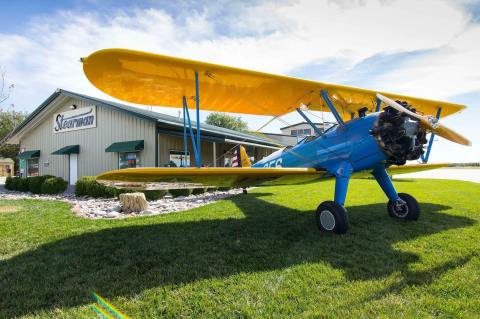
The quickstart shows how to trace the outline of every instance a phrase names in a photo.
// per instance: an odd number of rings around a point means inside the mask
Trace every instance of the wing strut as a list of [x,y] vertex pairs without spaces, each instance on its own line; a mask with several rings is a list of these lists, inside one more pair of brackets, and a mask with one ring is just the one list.
[[375,112],[379,112],[381,108],[382,101],[378,98],[377,97],[376,103],[377,101],[376,108]]
[[[421,159],[423,163],[427,163],[429,158],[430,153],[432,148],[433,142],[435,135],[434,131],[433,133],[432,131],[430,137],[428,144],[425,156],[422,153],[421,155]],[[442,109],[440,106],[437,110],[437,112],[436,117],[438,121],[440,118],[441,113]]]
[[323,132],[307,117],[300,108],[297,108],[296,110],[307,122],[313,129],[318,135],[319,136],[323,135]]
[[193,148],[194,152],[195,164],[196,167],[202,167],[201,158],[201,148],[200,125],[200,104],[199,89],[198,72],[195,72],[195,90],[196,94],[195,98],[196,106],[196,142],[195,139],[195,135],[192,128],[188,107],[187,100],[185,96],[183,96],[183,106],[184,128],[184,153],[185,161],[184,166],[187,167],[187,136],[186,123],[185,118],[187,118]]
[[325,101],[330,110],[336,119],[339,125],[343,128],[344,126],[344,122],[342,118],[336,109],[334,105],[331,101],[326,90],[321,90],[321,95]]

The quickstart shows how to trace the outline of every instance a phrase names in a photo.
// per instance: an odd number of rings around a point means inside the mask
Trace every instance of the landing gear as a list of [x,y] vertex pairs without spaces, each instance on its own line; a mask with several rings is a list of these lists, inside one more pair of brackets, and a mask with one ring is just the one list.
[[348,227],[348,222],[347,211],[343,206],[338,204],[333,201],[325,201],[318,206],[315,216],[316,222],[318,227],[321,231],[328,232],[332,232],[338,234],[346,234]]
[[381,166],[375,168],[372,173],[376,180],[389,199],[388,205],[387,206],[389,215],[394,218],[406,220],[417,220],[420,214],[420,208],[418,203],[415,198],[408,194],[404,193],[397,193],[390,178],[387,173],[385,167]]
[[335,176],[336,180],[335,185],[335,190],[334,201],[325,201],[319,205],[315,214],[315,219],[319,229],[324,232],[330,232],[338,234],[345,234],[348,229],[348,219],[347,212],[344,206],[350,177],[353,171],[353,168],[349,162],[341,162],[335,170]]
[[417,220],[420,214],[420,208],[418,203],[415,198],[408,194],[404,193],[398,193],[399,199],[395,201],[390,200],[387,206],[390,217],[395,218],[407,220]]

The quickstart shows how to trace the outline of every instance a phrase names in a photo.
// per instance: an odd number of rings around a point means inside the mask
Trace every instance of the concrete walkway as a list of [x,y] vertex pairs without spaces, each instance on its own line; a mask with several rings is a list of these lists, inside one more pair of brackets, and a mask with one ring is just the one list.
[[459,180],[480,183],[480,168],[443,168],[439,169],[407,174],[397,175],[393,175],[394,179],[406,178],[409,179],[423,178],[430,179],[440,179]]

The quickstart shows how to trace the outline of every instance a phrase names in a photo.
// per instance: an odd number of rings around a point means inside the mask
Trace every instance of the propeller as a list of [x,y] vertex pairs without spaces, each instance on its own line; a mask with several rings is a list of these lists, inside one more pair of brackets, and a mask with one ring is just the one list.
[[414,118],[420,121],[420,125],[425,129],[430,131],[437,135],[456,143],[468,146],[471,146],[471,142],[466,138],[460,134],[445,126],[440,123],[436,117],[430,115],[426,116],[421,115],[413,112],[401,105],[395,101],[389,98],[377,93],[377,98],[386,104],[400,112],[402,112],[409,116],[409,117]]

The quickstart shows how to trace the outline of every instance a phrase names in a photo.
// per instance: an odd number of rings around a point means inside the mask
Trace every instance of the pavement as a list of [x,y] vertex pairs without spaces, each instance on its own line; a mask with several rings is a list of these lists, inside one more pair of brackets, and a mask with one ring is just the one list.
[[455,180],[468,181],[478,183],[480,183],[480,168],[463,168],[460,167],[456,168],[444,168],[414,173],[398,175],[393,175],[394,179],[399,179],[403,178],[410,179],[424,178],[429,179],[442,179]]

